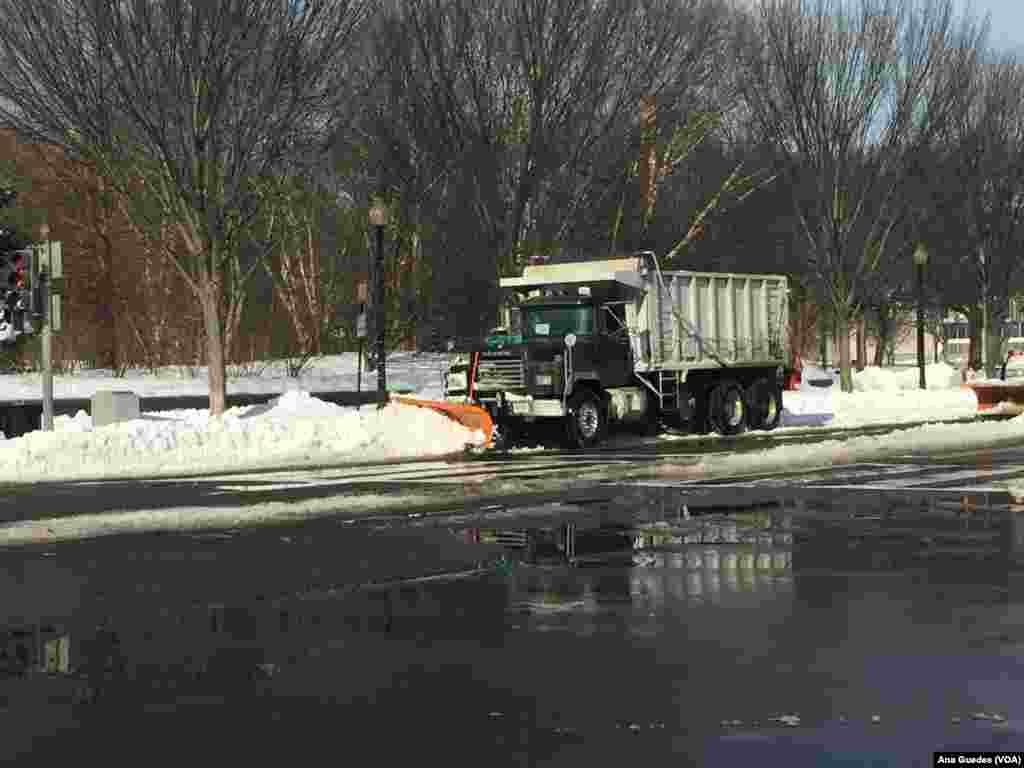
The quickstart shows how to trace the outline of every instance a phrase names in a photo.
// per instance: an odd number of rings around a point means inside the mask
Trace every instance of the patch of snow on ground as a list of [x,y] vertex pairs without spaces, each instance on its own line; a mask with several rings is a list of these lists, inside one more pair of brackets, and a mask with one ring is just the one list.
[[[280,361],[228,367],[227,394],[277,394],[292,390],[312,392],[336,390],[356,391],[358,378],[363,391],[376,390],[377,376],[375,372],[357,373],[358,356],[353,352],[313,359],[297,378],[288,377],[285,365]],[[82,369],[72,374],[54,375],[54,398],[89,398],[98,390],[129,390],[141,396],[205,396],[209,392],[206,367],[169,366],[153,372],[131,369],[122,377],[114,377],[109,370]],[[387,357],[387,381],[390,392],[410,391],[424,397],[439,397],[442,391],[442,372],[447,366],[448,355],[435,353],[395,352]],[[38,399],[41,395],[41,374],[0,375],[0,399]]]
[[[266,405],[232,408],[219,419],[211,419],[206,409],[146,412],[139,419],[94,430],[86,412],[56,418],[54,432],[36,432],[17,439],[0,440],[0,482],[173,475],[446,455],[484,442],[482,434],[472,433],[430,409],[394,404],[378,412],[374,406],[340,407],[315,398],[316,391],[356,389],[356,354],[318,358],[299,378],[289,378],[280,364],[270,364],[229,380],[228,391],[278,395]],[[821,426],[853,427],[873,424],[974,416],[977,407],[973,392],[960,386],[958,371],[943,363],[927,367],[929,390],[916,390],[917,369],[868,369],[855,375],[855,392],[842,394],[836,382],[827,387],[811,386],[811,379],[835,379],[834,372],[805,366],[802,390],[784,393],[781,430]],[[123,378],[113,378],[107,371],[85,371],[55,378],[56,397],[90,398],[99,389],[124,389],[140,395],[206,395],[205,371],[177,367],[152,373],[132,372]],[[387,361],[389,389],[414,392],[417,397],[432,399],[441,396],[441,373],[449,359],[443,354],[395,353]],[[38,374],[0,376],[0,398],[39,398]],[[778,450],[796,450],[785,462],[820,459],[820,444],[800,454],[800,445]],[[376,375],[363,373],[362,389],[375,389]],[[958,425],[953,429],[998,428],[1004,425]]]
[[927,424],[878,436],[857,436],[842,440],[819,442],[809,445],[784,445],[758,452],[745,452],[741,454],[715,454],[706,458],[697,469],[697,474],[718,476],[766,474],[868,461],[877,461],[905,454],[948,451],[968,451],[982,448],[1024,444],[1024,415],[1006,421],[959,424]]

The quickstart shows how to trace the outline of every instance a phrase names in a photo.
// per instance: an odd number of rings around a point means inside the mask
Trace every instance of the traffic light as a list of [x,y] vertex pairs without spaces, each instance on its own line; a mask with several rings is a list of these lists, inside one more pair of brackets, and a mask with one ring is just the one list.
[[7,247],[0,249],[0,343],[11,343],[22,333],[33,331],[30,314],[33,305],[32,280],[32,249],[19,248],[13,232],[5,229],[0,236],[0,246]]
[[28,255],[32,251],[19,251],[12,254],[11,262],[12,272],[10,279],[13,290],[20,292],[27,290],[29,282],[28,273]]

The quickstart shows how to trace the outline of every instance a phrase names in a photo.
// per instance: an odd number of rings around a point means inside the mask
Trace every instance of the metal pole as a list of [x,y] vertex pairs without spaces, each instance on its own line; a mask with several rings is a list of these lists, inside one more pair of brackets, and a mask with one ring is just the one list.
[[[42,283],[43,323],[41,338],[42,370],[42,398],[43,402],[42,427],[44,431],[53,431],[54,406],[53,397],[52,335],[51,322],[51,304],[49,278],[48,272],[40,272],[40,278]],[[50,251],[50,244],[47,240],[48,256],[52,255]]]
[[924,314],[923,310],[924,300],[923,274],[924,270],[924,264],[916,263],[917,271],[918,293],[917,318],[917,353],[919,372],[919,388],[923,390],[927,388],[926,387],[924,345]]
[[377,225],[377,266],[375,278],[376,322],[377,328],[376,355],[378,402],[378,409],[384,408],[387,399],[385,352],[384,261],[383,243],[384,225]]
[[358,351],[357,374],[357,394],[361,392],[361,376],[363,361],[363,340],[360,336],[358,340]]

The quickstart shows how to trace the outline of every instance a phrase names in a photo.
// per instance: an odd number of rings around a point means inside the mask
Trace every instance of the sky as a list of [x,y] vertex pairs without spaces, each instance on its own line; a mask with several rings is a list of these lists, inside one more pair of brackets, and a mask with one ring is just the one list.
[[955,0],[960,10],[969,9],[980,18],[987,13],[990,17],[990,41],[994,48],[1014,50],[1024,55],[1024,0],[964,0]]
[[[289,379],[275,366],[231,382],[228,389],[277,394],[268,405],[232,408],[219,420],[200,409],[141,413],[139,418],[94,429],[87,413],[56,417],[53,432],[35,431],[19,438],[0,439],[0,483],[172,476],[187,473],[220,473],[245,469],[294,468],[380,459],[444,457],[467,449],[482,450],[483,434],[468,430],[439,413],[420,407],[392,403],[386,409],[341,407],[316,399],[315,391],[355,388],[355,354],[321,358],[301,379]],[[962,386],[959,372],[942,362],[927,367],[928,391],[917,390],[917,369],[869,369],[855,374],[853,394],[811,384],[836,375],[806,365],[800,391],[784,392],[781,432],[972,416],[978,411],[973,391]],[[686,469],[705,477],[869,461],[930,449],[969,449],[1024,439],[1023,415],[1005,421],[946,424],[932,423],[879,436],[865,435],[806,444],[799,441],[754,452],[712,454]],[[36,519],[0,525],[0,546],[131,531],[210,528],[319,514],[314,504],[267,503],[238,507],[222,504],[205,508],[137,510],[51,519],[41,509]],[[166,392],[170,383],[178,394],[204,394],[207,382],[202,371],[184,380],[176,369],[111,378],[108,371],[83,371],[72,377],[56,376],[56,396],[88,398],[99,389],[130,390],[141,396]],[[393,387],[414,389],[421,398],[440,398],[440,371],[447,359],[444,355],[400,353],[389,358],[388,377]],[[337,492],[323,498],[330,511],[365,511],[372,506],[366,495]],[[38,396],[40,381],[36,373],[2,377],[8,396]],[[308,486],[318,480],[296,472],[289,487]],[[699,440],[694,436],[662,434],[659,441]],[[446,464],[432,461],[430,471],[444,473]],[[375,376],[363,376],[364,386],[375,387]],[[543,450],[526,445],[521,451]]]

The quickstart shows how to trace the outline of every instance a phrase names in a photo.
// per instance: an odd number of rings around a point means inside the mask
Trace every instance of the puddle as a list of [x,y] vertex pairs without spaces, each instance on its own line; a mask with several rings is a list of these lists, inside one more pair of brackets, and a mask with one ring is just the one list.
[[[328,748],[343,729],[347,749],[371,748],[384,763],[434,753],[567,765],[630,758],[642,741],[645,754],[713,754],[742,742],[783,749],[781,741],[902,754],[902,766],[956,739],[990,748],[1024,729],[1018,701],[1024,674],[1024,605],[1018,568],[1024,543],[1024,520],[1008,515],[964,516],[902,503],[823,507],[772,498],[729,509],[718,498],[661,489],[633,490],[585,500],[427,515],[383,528],[326,523],[288,529],[133,544],[129,553],[110,541],[57,549],[54,557],[9,561],[4,575],[5,624],[0,630],[0,715],[6,737],[0,754],[46,758],[105,745],[119,756],[165,739],[168,728],[231,745],[233,760],[284,757],[286,744]],[[314,725],[326,715],[341,726],[325,730]]]

